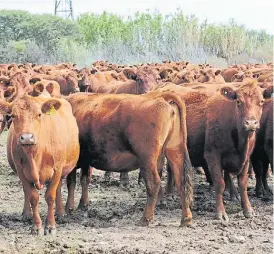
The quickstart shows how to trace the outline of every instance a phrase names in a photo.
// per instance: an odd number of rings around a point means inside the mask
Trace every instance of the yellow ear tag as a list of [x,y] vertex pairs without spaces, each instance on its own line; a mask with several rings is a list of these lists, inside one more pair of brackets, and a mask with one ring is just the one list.
[[51,107],[46,113],[48,115],[54,115],[56,113],[56,109],[52,106]]

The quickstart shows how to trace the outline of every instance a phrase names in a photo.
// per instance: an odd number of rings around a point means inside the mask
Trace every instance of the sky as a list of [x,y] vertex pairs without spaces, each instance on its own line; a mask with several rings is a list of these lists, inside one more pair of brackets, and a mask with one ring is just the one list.
[[[161,13],[165,14],[174,13],[178,7],[182,10],[184,14],[189,15],[193,14],[201,21],[206,19],[211,23],[227,23],[230,18],[234,18],[237,23],[245,26],[250,29],[264,29],[269,33],[274,34],[274,18],[273,20],[274,0],[253,0],[255,1],[247,0],[72,0],[74,13],[75,18],[82,13],[88,12],[101,13],[105,10],[109,12],[116,13],[123,16],[132,15],[138,11],[145,11],[148,9],[152,11],[157,9]],[[32,13],[54,13],[54,0],[0,0],[0,9],[17,9],[26,10]]]

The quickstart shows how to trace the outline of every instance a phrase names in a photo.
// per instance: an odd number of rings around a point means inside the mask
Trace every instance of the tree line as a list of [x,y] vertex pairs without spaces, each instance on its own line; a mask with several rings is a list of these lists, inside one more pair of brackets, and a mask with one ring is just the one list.
[[194,15],[187,16],[180,10],[173,14],[166,15],[156,12],[137,13],[133,16],[125,17],[105,12],[101,14],[88,13],[80,15],[76,21],[66,20],[59,17],[47,14],[40,15],[22,11],[0,10],[0,63],[17,63],[32,62],[42,64],[48,63],[53,64],[66,61],[74,62],[81,66],[89,65],[94,60],[106,60],[117,63],[125,63],[158,62],[164,60],[187,60],[198,63],[205,62],[218,65],[225,65],[237,62],[265,62],[272,61],[273,51],[273,35],[268,34],[263,30],[250,30],[232,20],[227,24],[209,24],[206,20],[201,23]]

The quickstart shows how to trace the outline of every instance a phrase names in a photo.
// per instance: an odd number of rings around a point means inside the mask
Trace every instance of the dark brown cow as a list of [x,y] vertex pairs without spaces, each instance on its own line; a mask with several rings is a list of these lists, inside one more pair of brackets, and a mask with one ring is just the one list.
[[[87,180],[88,181],[89,166],[108,171],[119,172],[127,172],[139,168],[144,172],[147,192],[147,203],[140,225],[147,225],[153,220],[154,214],[154,210],[160,186],[160,178],[158,172],[158,168],[165,155],[175,177],[175,182],[181,197],[182,211],[182,218],[181,225],[187,225],[191,224],[192,217],[189,205],[192,195],[191,176],[190,178],[191,166],[189,160],[186,144],[186,139],[185,106],[179,96],[173,93],[152,93],[144,95],[115,95],[78,93],[67,97],[73,108],[73,113],[76,118],[79,128],[80,143],[81,151],[78,163],[78,167],[82,167],[82,175],[81,179],[82,189],[82,195],[80,204],[88,206]],[[75,171],[68,178],[68,195],[67,210],[73,209],[74,205]]]
[[17,173],[22,183],[25,197],[25,201],[23,213],[24,216],[31,216],[31,207],[33,214],[33,226],[31,230],[33,234],[40,234],[42,231],[42,223],[38,212],[39,195],[37,191],[43,188],[43,185],[48,184],[45,196],[48,206],[48,213],[45,225],[45,233],[55,234],[54,203],[56,198],[56,208],[58,216],[62,216],[64,213],[61,197],[61,178],[67,175],[75,166],[79,156],[79,150],[78,129],[76,121],[72,113],[71,105],[65,99],[53,99],[43,96],[33,97],[28,95],[24,95],[11,103],[0,101],[0,112],[3,114],[11,114],[13,122],[9,130],[7,150],[8,156],[8,160],[12,169]]
[[256,144],[253,152],[251,158],[252,165],[256,176],[256,193],[257,197],[270,198],[272,201],[272,192],[268,185],[267,180],[267,176],[269,164],[270,164],[273,172],[273,99],[267,101],[264,105],[263,110],[263,114],[260,123],[260,128],[257,134]]

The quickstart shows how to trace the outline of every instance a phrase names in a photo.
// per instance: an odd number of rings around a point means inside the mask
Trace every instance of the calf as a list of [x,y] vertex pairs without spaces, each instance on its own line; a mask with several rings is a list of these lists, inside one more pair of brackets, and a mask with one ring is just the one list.
[[62,217],[64,210],[61,199],[61,178],[67,175],[76,165],[79,155],[79,150],[78,129],[76,121],[72,113],[71,105],[65,99],[54,99],[43,96],[32,97],[28,95],[24,95],[10,103],[0,100],[0,112],[3,114],[10,114],[12,118],[12,123],[9,130],[7,146],[8,161],[11,167],[18,175],[22,183],[25,197],[25,203],[23,213],[24,216],[31,216],[31,207],[33,214],[33,224],[31,232],[39,235],[42,231],[42,223],[38,212],[39,195],[37,191],[43,188],[43,185],[47,184],[47,188],[45,196],[48,206],[48,212],[45,226],[44,233],[55,234],[56,230],[54,215],[54,202],[56,199],[57,209],[57,215]]
[[[154,214],[154,210],[160,186],[160,178],[158,172],[158,168],[162,163],[164,156],[166,156],[173,172],[175,179],[176,186],[180,194],[182,207],[182,218],[181,225],[187,225],[191,224],[192,216],[189,207],[192,197],[192,190],[190,173],[191,169],[186,143],[187,133],[186,135],[185,107],[183,102],[177,94],[173,93],[152,93],[144,95],[124,95],[88,94],[80,93],[67,97],[73,108],[73,113],[76,118],[79,128],[79,134],[81,151],[77,166],[82,169],[81,183],[82,185],[82,196],[80,201],[80,205],[88,206],[88,195],[87,188],[89,177],[89,166],[108,171],[119,172],[126,172],[139,168],[143,171],[147,192],[147,203],[140,225],[147,225],[153,220]],[[68,195],[67,210],[73,209],[74,205],[74,200],[73,196],[75,185],[75,179],[76,175],[74,170],[68,177]]]

